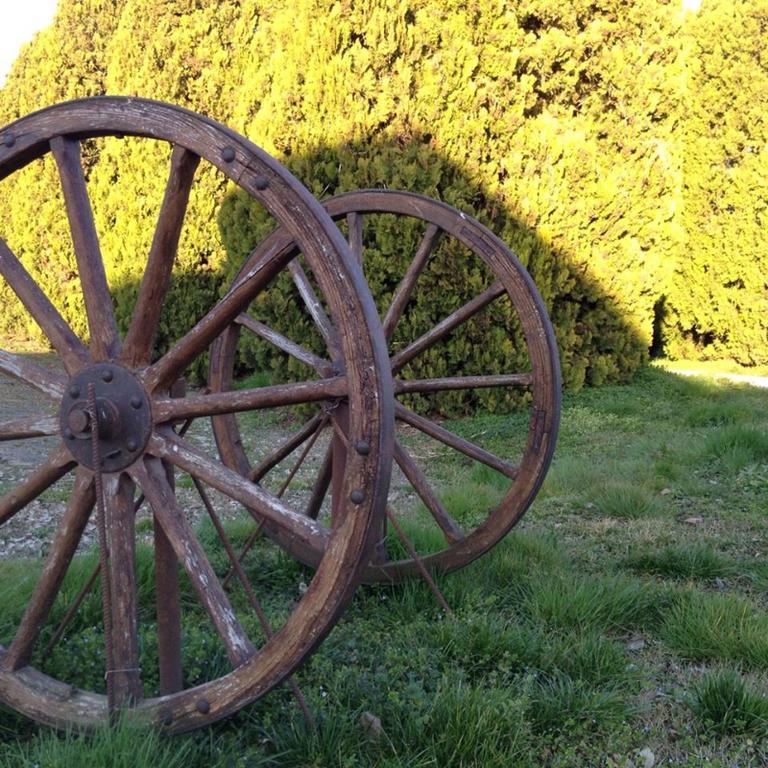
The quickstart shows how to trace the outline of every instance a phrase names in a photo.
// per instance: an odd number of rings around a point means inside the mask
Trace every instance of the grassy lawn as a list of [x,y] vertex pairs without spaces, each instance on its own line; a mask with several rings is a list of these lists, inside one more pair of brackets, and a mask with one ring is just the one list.
[[[282,688],[214,728],[174,739],[136,730],[128,723],[83,740],[36,727],[10,712],[0,710],[0,765],[57,768],[65,766],[172,767],[338,766],[519,768],[538,766],[762,766],[768,762],[768,571],[765,517],[768,501],[768,391],[681,378],[660,369],[646,369],[632,385],[591,390],[565,397],[560,438],[553,466],[537,501],[516,530],[490,553],[463,571],[437,579],[456,615],[444,617],[424,583],[360,589],[345,616],[297,677],[318,719],[318,730],[308,730],[288,693]],[[48,671],[79,669],[77,684],[97,690],[101,666],[92,626],[100,608],[95,598],[85,604],[71,641],[50,660]],[[23,606],[28,563],[0,563],[0,595],[0,640]],[[193,615],[184,626],[188,675],[194,683],[195,666],[226,669],[222,650]],[[302,570],[283,554],[266,549],[253,578],[265,592],[290,592],[302,578]],[[497,495],[493,477],[472,467],[449,468],[456,506],[468,503],[454,472],[461,470],[474,498]],[[468,435],[478,430],[501,447],[517,420],[482,416],[461,423]],[[152,646],[153,628],[149,614],[143,623],[143,643]],[[231,525],[232,537],[243,540],[248,526]],[[140,569],[149,564],[149,552],[140,552]],[[86,556],[77,567],[85,574],[90,565]],[[150,599],[153,585],[139,581]]]

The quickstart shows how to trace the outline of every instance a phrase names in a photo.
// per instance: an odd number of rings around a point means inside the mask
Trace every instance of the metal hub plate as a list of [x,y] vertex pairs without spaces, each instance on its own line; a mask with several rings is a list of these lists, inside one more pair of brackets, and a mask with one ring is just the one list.
[[[61,431],[66,446],[79,463],[91,469],[106,472],[118,472],[131,464],[142,454],[152,430],[151,410],[146,392],[133,374],[124,368],[112,363],[99,363],[81,371],[71,379],[62,401],[59,416]],[[88,391],[93,384],[98,419],[98,452],[101,466],[95,466],[92,438],[93,419],[88,404]]]

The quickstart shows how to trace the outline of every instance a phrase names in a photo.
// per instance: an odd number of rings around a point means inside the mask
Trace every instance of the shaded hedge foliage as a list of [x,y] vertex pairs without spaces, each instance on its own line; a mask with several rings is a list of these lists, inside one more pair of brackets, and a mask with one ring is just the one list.
[[[554,4],[548,1],[452,0],[222,0],[214,4],[193,0],[62,0],[54,24],[23,51],[0,95],[0,122],[65,98],[103,93],[140,95],[182,104],[233,126],[284,162],[318,197],[362,187],[404,188],[437,197],[473,213],[510,244],[530,270],[550,310],[562,356],[564,379],[569,387],[627,379],[643,361],[656,333],[674,353],[717,354],[766,363],[766,314],[748,302],[766,292],[754,276],[766,260],[756,183],[766,155],[758,104],[766,72],[750,81],[743,68],[759,69],[765,3],[706,3],[698,15],[681,16],[678,2],[611,0]],[[88,144],[89,186],[120,323],[125,327],[151,237],[168,167],[168,148],[131,140],[99,140]],[[266,219],[211,172],[197,182],[177,262],[178,280],[164,317],[160,343],[166,343],[192,324],[228,284],[246,253],[266,233]],[[0,183],[6,205],[0,212],[0,231],[77,330],[84,328],[82,303],[53,164],[45,162]],[[0,336],[34,339],[36,329],[3,287]],[[263,312],[299,338],[306,332],[287,286]],[[369,274],[382,275],[378,290],[392,290],[391,253],[373,254]],[[477,364],[510,357],[500,337],[478,348]],[[425,300],[423,322],[450,312],[437,289]],[[728,172],[717,175],[729,189],[712,189],[708,174],[728,160]],[[703,123],[712,102],[723,114],[714,133]],[[422,373],[440,374],[441,357],[427,357]],[[713,31],[727,26],[732,15],[739,19],[714,46]],[[721,92],[717,61],[732,67]],[[734,86],[745,111],[727,107]],[[278,366],[254,351],[251,364]],[[739,201],[741,193],[752,196],[748,217]]]

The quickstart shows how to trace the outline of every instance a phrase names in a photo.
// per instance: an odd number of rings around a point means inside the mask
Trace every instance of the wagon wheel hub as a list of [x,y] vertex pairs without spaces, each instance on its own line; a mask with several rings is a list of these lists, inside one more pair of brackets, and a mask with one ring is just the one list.
[[[131,465],[143,452],[151,433],[152,424],[149,400],[143,387],[132,373],[120,366],[110,363],[100,363],[84,369],[72,378],[62,400],[59,417],[61,431],[68,449],[77,461],[88,468],[105,472],[117,472]],[[90,385],[93,385],[96,402],[96,411],[101,467],[94,467],[91,437],[93,429],[93,416],[88,407],[87,394]]]

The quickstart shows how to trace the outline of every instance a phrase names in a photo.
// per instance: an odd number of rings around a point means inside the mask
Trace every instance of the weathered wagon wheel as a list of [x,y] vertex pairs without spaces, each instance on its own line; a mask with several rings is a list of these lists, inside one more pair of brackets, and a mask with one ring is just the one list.
[[[335,621],[354,588],[377,518],[382,513],[391,452],[391,394],[385,346],[371,299],[344,240],[317,202],[283,167],[245,139],[207,118],[160,102],[108,97],[64,103],[27,116],[0,131],[0,180],[51,152],[57,165],[85,301],[90,343],[78,337],[6,243],[0,239],[0,272],[47,337],[58,359],[58,366],[41,366],[13,353],[0,351],[0,370],[46,398],[58,415],[0,424],[0,440],[48,438],[54,449],[20,484],[0,498],[0,527],[19,523],[41,495],[60,480],[71,485],[68,502],[20,621],[7,632],[0,647],[0,701],[37,720],[58,726],[89,727],[107,721],[113,711],[126,707],[174,731],[188,730],[228,715],[282,681],[311,652]],[[261,252],[239,284],[158,359],[152,361],[152,347],[197,167],[201,158],[256,199],[299,246],[327,310],[341,368],[321,381],[182,398],[171,390],[187,368],[259,293],[268,289],[287,264],[279,252]],[[198,417],[337,397],[348,403],[350,436],[367,449],[350,455],[344,467],[344,522],[330,531],[194,446],[178,426]],[[133,136],[170,143],[170,173],[134,310],[124,339],[118,332],[81,162],[81,143],[88,138]],[[174,493],[173,469],[186,473],[199,490],[227,553],[234,554],[210,498],[243,504],[273,529],[302,544],[327,553],[303,595],[297,590],[275,612],[279,624],[272,628],[256,624],[252,608],[264,619],[253,585],[244,579],[248,607],[236,609]],[[100,537],[100,570],[103,575],[106,696],[45,675],[44,641],[51,638],[52,611],[95,507]],[[143,676],[158,677],[157,667],[146,671],[147,652],[138,646],[135,518],[140,490],[153,512],[159,694],[144,696]],[[180,622],[191,599],[209,618],[227,660],[224,671],[184,689]]]
[[[446,204],[407,192],[366,190],[341,195],[323,203],[332,218],[345,228],[353,252],[365,267],[364,251],[377,247],[367,220],[378,215],[390,215],[385,232],[394,243],[408,242],[397,227],[404,224],[418,235],[411,259],[391,297],[378,296],[385,334],[389,343],[399,428],[394,459],[423,506],[421,511],[438,536],[420,536],[431,541],[412,545],[403,534],[414,516],[411,504],[390,500],[381,541],[363,575],[367,582],[396,580],[425,571],[424,565],[445,571],[461,568],[488,550],[509,531],[530,505],[548,469],[556,440],[560,408],[560,369],[554,335],[542,300],[528,273],[510,250],[483,225]],[[475,388],[512,388],[527,394],[527,420],[517,415],[519,446],[506,446],[502,456],[409,409],[401,400],[415,394]],[[410,363],[474,319],[487,318],[487,309],[509,300],[505,315],[489,322],[500,324],[505,333],[517,322],[523,339],[518,356],[524,361],[517,370],[492,373],[463,370],[461,361],[453,361],[450,377],[426,378],[408,372]],[[347,452],[341,418],[323,419],[321,408],[284,444],[257,461],[246,455],[236,415],[214,417],[214,428],[221,456],[229,466],[259,482],[293,452],[315,440],[320,429],[335,430],[305,509],[315,519],[335,473],[341,472]],[[457,310],[419,330],[415,339],[397,331],[407,320],[420,276],[441,250],[484,264],[486,284],[456,301]],[[485,507],[479,498],[472,513],[459,522],[440,498],[440,490],[408,446],[414,435],[427,436],[462,461],[472,460],[490,472],[499,497]],[[233,385],[232,361],[244,334],[251,333],[275,344],[271,330],[241,318],[229,327],[213,347],[209,382],[214,391],[228,391]],[[318,549],[298,547],[280,532],[274,537],[306,564],[317,563],[322,553]],[[324,377],[329,374],[310,357],[298,354],[285,343],[277,345]],[[285,240],[284,256],[292,256],[294,246]],[[443,284],[457,281],[448,271]],[[246,263],[241,274],[247,274],[252,265]],[[372,286],[380,275],[369,274]]]

